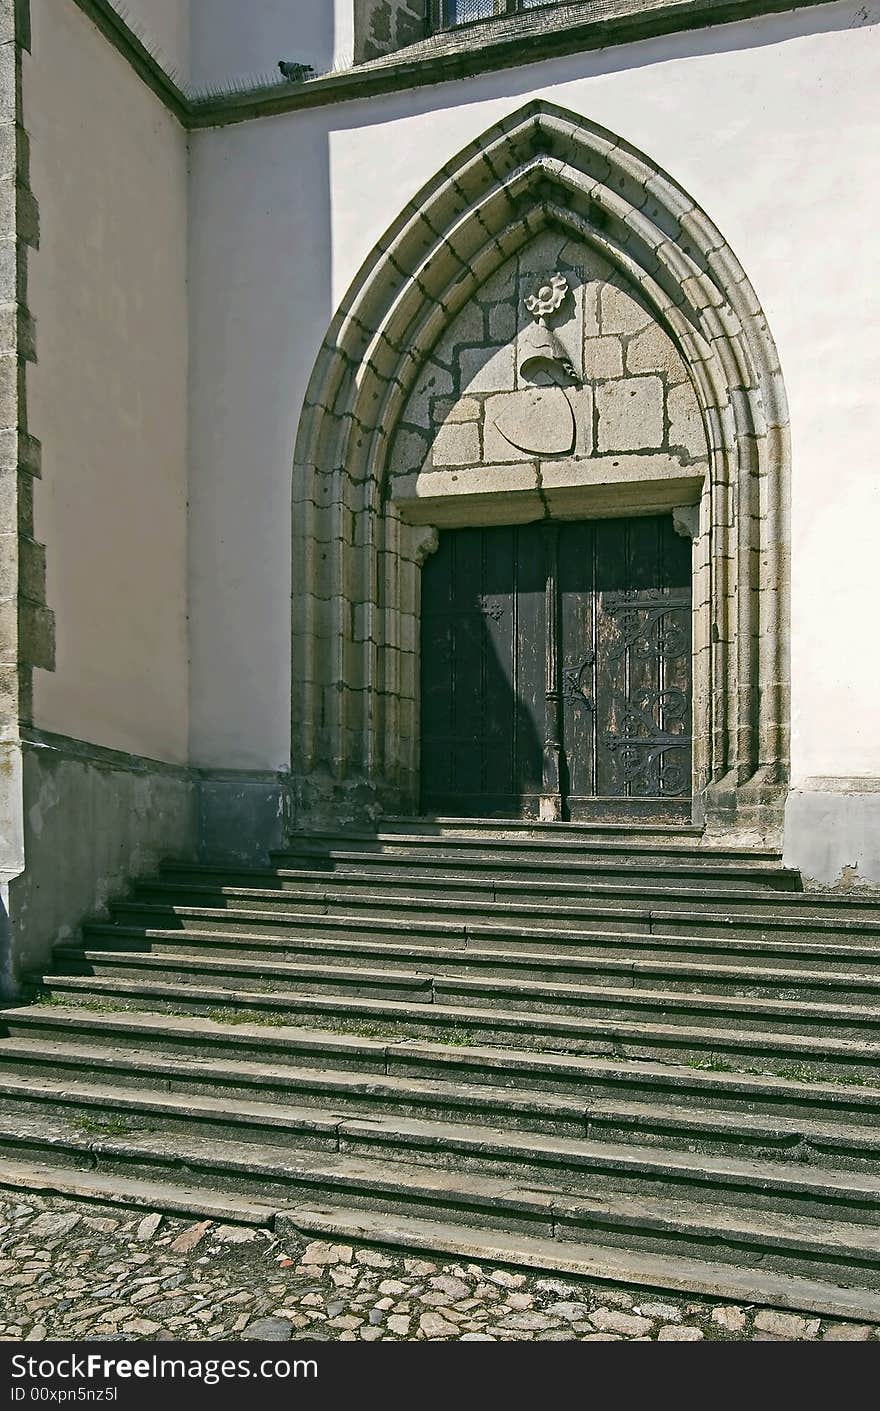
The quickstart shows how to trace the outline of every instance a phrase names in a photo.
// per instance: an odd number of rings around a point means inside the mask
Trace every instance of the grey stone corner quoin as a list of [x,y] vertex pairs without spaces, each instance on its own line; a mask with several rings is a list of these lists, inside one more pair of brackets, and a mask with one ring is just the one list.
[[789,441],[786,397],[776,348],[749,280],[718,228],[673,179],[625,141],[568,110],[535,100],[498,123],[451,160],[406,207],[370,254],[340,305],[319,351],[301,414],[293,473],[292,816],[351,818],[415,808],[418,801],[418,623],[421,562],[437,540],[431,526],[406,523],[389,492],[388,463],[396,426],[423,364],[449,324],[497,268],[547,229],[561,230],[601,254],[647,305],[680,353],[697,396],[709,449],[694,550],[694,795],[696,820],[747,835],[772,836],[780,827],[789,762]]

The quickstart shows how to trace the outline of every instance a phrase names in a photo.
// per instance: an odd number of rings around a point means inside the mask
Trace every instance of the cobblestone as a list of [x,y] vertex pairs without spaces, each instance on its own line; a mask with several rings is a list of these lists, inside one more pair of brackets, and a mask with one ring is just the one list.
[[842,1320],[601,1284],[447,1259],[429,1260],[372,1248],[315,1240],[301,1248],[288,1248],[268,1230],[100,1206],[52,1197],[13,1198],[0,1195],[0,1341],[150,1340],[342,1340],[584,1341],[879,1340],[880,1328]]

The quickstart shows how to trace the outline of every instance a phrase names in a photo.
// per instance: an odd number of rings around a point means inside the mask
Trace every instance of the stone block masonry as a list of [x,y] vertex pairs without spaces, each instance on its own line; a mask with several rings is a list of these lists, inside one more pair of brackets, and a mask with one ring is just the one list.
[[[667,477],[672,460],[702,478],[708,465],[708,449],[697,396],[680,353],[639,296],[592,247],[551,230],[535,237],[518,256],[510,259],[475,293],[436,345],[402,413],[391,456],[390,493],[405,515],[416,502],[438,497],[533,493],[534,518],[548,513],[543,481],[549,476],[559,506],[562,490],[613,483],[621,462],[604,463],[602,458],[628,452],[665,458],[663,469],[643,463],[642,478],[648,480],[653,470]],[[551,323],[551,333],[568,365],[532,375],[522,366],[534,337],[534,323],[525,306],[532,290],[555,273],[565,278],[569,291]],[[504,468],[515,464],[529,467],[514,474]],[[626,473],[619,476],[622,488],[631,482]],[[474,505],[475,523],[485,512]]]
[[21,45],[27,38],[24,8],[9,0],[1,0],[3,16],[0,45],[0,83],[4,88],[0,113],[0,279],[6,282],[0,290],[0,455],[0,493],[4,497],[0,520],[6,580],[0,587],[0,602],[5,603],[0,659],[8,669],[15,663],[19,718],[30,721],[32,710],[31,670],[55,668],[54,618],[47,604],[44,547],[34,540],[33,481],[41,472],[40,443],[28,433],[27,404],[27,365],[37,359],[36,330],[27,306],[28,250],[39,245],[39,212],[30,185],[29,139],[22,122],[21,81]]
[[355,62],[360,63],[388,55],[424,39],[426,34],[429,0],[354,0]]
[[53,944],[71,938],[81,917],[104,907],[110,897],[119,893],[131,875],[153,868],[166,853],[192,855],[196,846],[197,784],[189,770],[90,746],[62,737],[24,729],[22,733],[23,794],[27,804],[27,868],[9,884],[9,915],[16,939],[12,964],[5,988],[14,993],[23,972],[44,962]]
[[12,0],[0,0],[0,561],[4,564],[0,581],[0,991],[13,986],[8,884],[24,867],[24,799],[20,723],[32,718],[32,674],[34,667],[54,668],[54,620],[45,598],[45,558],[42,544],[36,543],[33,514],[33,479],[40,474],[40,443],[29,434],[27,415],[27,364],[36,358],[35,328],[27,306],[28,250],[39,242],[38,210],[30,186],[29,141],[22,121],[21,48],[30,41],[27,7]]

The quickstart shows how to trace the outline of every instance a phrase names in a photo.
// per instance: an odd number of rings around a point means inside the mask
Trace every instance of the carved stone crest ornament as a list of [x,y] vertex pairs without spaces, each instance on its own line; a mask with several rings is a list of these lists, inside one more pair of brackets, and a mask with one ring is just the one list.
[[527,296],[524,301],[528,312],[541,322],[550,315],[558,311],[568,295],[569,287],[566,277],[557,273],[551,277],[550,281],[539,289],[536,294]]
[[570,454],[573,449],[575,440],[575,420],[571,405],[564,390],[558,387],[536,387],[522,390],[509,395],[494,421],[495,427],[508,443],[523,452],[544,455]]
[[559,338],[547,325],[547,319],[560,311],[570,293],[568,280],[563,274],[555,273],[536,292],[525,297],[525,307],[535,320],[534,324],[527,328],[520,339],[519,372],[532,380],[541,374],[549,374],[555,377],[561,373],[576,381],[580,380],[572,364],[570,355]]

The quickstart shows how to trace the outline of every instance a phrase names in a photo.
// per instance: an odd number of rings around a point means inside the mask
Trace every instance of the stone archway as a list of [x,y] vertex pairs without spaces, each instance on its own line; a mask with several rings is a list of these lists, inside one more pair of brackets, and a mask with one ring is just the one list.
[[[788,773],[788,415],[776,349],[747,276],[717,229],[684,191],[642,154],[578,116],[538,100],[504,120],[463,151],[409,204],[366,261],[327,332],[310,383],[298,431],[293,484],[292,794],[297,825],[414,810],[418,796],[418,633],[420,566],[435,541],[441,496],[445,523],[456,523],[455,495],[412,496],[398,490],[423,468],[417,426],[405,418],[436,345],[488,280],[544,232],[559,231],[590,250],[641,302],[682,360],[702,423],[705,453],[684,453],[688,474],[663,508],[699,505],[695,520],[695,678],[694,786],[700,816],[712,827],[769,836],[779,823]],[[658,478],[647,460],[617,491],[626,512]],[[545,506],[515,510],[523,518],[550,511]]]

